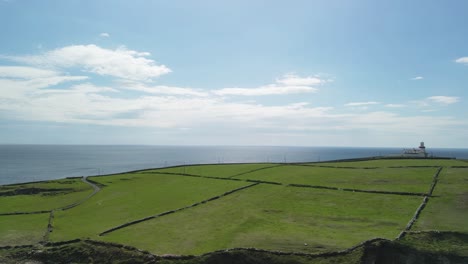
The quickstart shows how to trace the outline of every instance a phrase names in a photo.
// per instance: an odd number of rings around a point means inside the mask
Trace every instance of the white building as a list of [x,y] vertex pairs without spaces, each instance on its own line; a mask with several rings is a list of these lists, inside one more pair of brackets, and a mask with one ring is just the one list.
[[428,156],[426,150],[424,143],[425,142],[421,142],[419,148],[405,149],[404,150],[402,156],[405,157],[426,157]]

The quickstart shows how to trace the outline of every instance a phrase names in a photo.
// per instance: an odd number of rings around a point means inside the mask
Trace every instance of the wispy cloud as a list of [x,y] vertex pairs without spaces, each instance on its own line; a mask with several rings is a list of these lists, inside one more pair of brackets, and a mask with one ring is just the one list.
[[68,46],[47,52],[40,55],[26,56],[2,56],[12,61],[48,68],[58,68],[63,69],[75,67],[80,67],[82,70],[100,75],[106,75],[125,79],[143,81],[149,81],[152,79],[171,72],[169,68],[164,65],[158,65],[154,60],[145,58],[151,54],[147,52],[139,52],[122,47],[118,48],[114,50],[102,48],[92,44],[90,45],[78,45]]
[[406,106],[402,104],[401,104],[386,104],[385,107],[392,108],[402,108]]
[[468,57],[462,57],[457,59],[454,61],[457,63],[467,64],[468,66]]
[[65,75],[57,71],[40,69],[32,67],[12,66],[0,66],[0,98],[12,100],[27,101],[31,95],[37,93],[38,89],[47,88],[61,83],[73,81],[82,81],[89,78],[86,76],[75,76]]
[[302,77],[292,74],[287,74],[281,78],[276,80],[276,83],[262,86],[258,87],[248,88],[225,88],[213,91],[214,94],[223,96],[227,95],[248,96],[278,95],[294,94],[301,93],[316,93],[319,89],[313,86],[322,84],[328,81],[324,80],[317,77]]
[[449,96],[433,96],[426,98],[426,99],[432,102],[444,105],[447,105],[456,103],[460,101],[460,99],[459,97]]
[[452,96],[431,96],[420,100],[416,100],[410,101],[411,104],[416,107],[421,109],[421,111],[426,112],[432,112],[437,111],[440,107],[444,107],[449,105],[454,104],[460,101],[460,97]]
[[421,76],[417,76],[413,78],[410,79],[413,80],[422,80],[425,78]]
[[345,104],[345,106],[356,107],[363,106],[376,105],[381,103],[373,101],[369,101],[367,102],[352,102]]
[[[419,135],[422,127],[426,133],[440,134],[437,129],[444,129],[448,126],[468,126],[464,121],[449,117],[431,116],[411,116],[393,113],[391,108],[405,107],[399,104],[386,104],[375,101],[361,101],[346,103],[346,107],[334,108],[333,102],[323,105],[314,105],[304,100],[289,103],[273,102],[266,103],[243,99],[239,100],[236,96],[282,95],[317,92],[320,86],[329,81],[316,76],[300,76],[293,74],[288,74],[278,78],[273,83],[250,88],[197,89],[190,87],[182,87],[159,84],[155,85],[146,81],[169,72],[168,68],[150,59],[148,53],[121,49],[111,50],[92,45],[85,46],[70,46],[54,50],[35,56],[17,56],[8,58],[25,66],[0,66],[0,113],[17,119],[86,124],[92,124],[133,127],[152,127],[168,129],[196,129],[200,132],[205,132],[210,128],[215,127],[227,133],[234,133],[241,129],[287,135],[291,134],[309,136],[311,131],[321,133],[331,137],[336,130],[349,131],[351,136],[364,134],[352,132],[366,129],[388,134],[388,131],[403,131]],[[459,97],[438,95],[420,100],[429,105],[445,106],[460,101]],[[65,74],[71,67],[79,71],[108,76],[107,80],[113,85],[99,85],[93,82],[92,74],[74,76]],[[387,111],[374,112],[370,111],[350,111],[350,107],[364,110],[373,105],[383,105]],[[137,78],[130,78],[134,71]]]
[[276,80],[276,83],[286,86],[312,86],[322,84],[326,82],[326,80],[321,79],[317,77],[307,76],[309,77],[301,77],[295,74],[290,74],[283,75],[283,77]]
[[107,38],[110,37],[110,34],[105,32],[101,33],[98,35],[101,37]]
[[313,93],[319,90],[316,88],[304,86],[288,86],[266,85],[268,86],[263,86],[255,88],[225,88],[218,90],[214,91],[215,94],[220,95],[228,95],[249,96],[275,95],[281,95],[299,93]]
[[32,67],[16,66],[0,66],[0,78],[26,79],[42,78],[56,76],[60,75],[60,73],[56,71],[36,68]]
[[131,90],[138,91],[150,94],[178,95],[181,96],[190,96],[205,97],[210,95],[210,93],[199,89],[187,88],[183,87],[167,86],[163,85],[149,86],[143,83],[131,81],[119,81],[118,84],[121,89]]

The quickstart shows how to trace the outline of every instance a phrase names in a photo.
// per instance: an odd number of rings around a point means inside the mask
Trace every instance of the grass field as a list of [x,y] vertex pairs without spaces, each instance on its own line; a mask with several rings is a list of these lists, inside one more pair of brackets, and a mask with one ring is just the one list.
[[369,190],[389,191],[412,192],[427,192],[432,181],[432,177],[438,169],[434,168],[400,168],[396,169],[392,168],[366,169],[328,168],[321,167],[299,166],[290,165],[261,170],[245,174],[234,178],[245,179],[251,179],[278,182],[285,184],[301,184],[312,185]]
[[179,213],[162,217],[120,230],[105,236],[105,240],[126,243],[161,254],[198,254],[226,248],[241,247],[251,247],[287,251],[314,252],[342,249],[349,247],[367,239],[377,237],[395,238],[411,217],[422,199],[418,197],[406,197],[394,195],[382,195],[355,193],[269,185],[259,185],[201,206],[189,209]]
[[90,179],[105,185],[101,191],[84,204],[66,211],[56,212],[54,222],[54,231],[51,235],[51,240],[56,241],[88,237],[95,238],[101,232],[118,225],[145,217],[186,206],[248,184],[243,182],[204,179],[170,175],[163,175],[134,173],[132,174],[123,174],[112,176],[90,177]]
[[40,242],[45,232],[48,222],[49,216],[48,212],[43,214],[17,215],[0,216],[0,246],[15,245],[21,245],[32,244]]
[[[67,210],[55,210],[50,241],[55,242],[81,238],[88,238],[131,245],[159,254],[198,254],[235,247],[255,247],[261,249],[311,253],[341,250],[375,237],[394,239],[405,227],[423,200],[421,196],[355,192],[292,186],[287,185],[296,184],[381,191],[425,193],[429,190],[438,167],[443,167],[433,194],[412,230],[436,230],[468,232],[468,168],[457,168],[452,166],[467,166],[467,162],[455,160],[400,160],[392,159],[354,162],[312,163],[306,165],[278,164],[228,164],[185,166],[88,178],[102,189],[88,199],[94,188],[80,179],[67,179],[45,182],[0,186],[0,246],[5,245],[34,244],[40,241],[45,233],[49,217],[48,213],[26,215],[1,215],[7,213],[45,211],[61,208],[79,201],[84,203]],[[176,212],[130,225],[102,236],[100,232],[137,220],[182,208]],[[253,184],[249,180],[277,182],[282,185],[262,183],[240,190],[236,190]],[[217,199],[210,199],[225,193],[229,194]]]
[[197,175],[213,177],[220,177],[224,178],[231,177],[236,175],[246,173],[255,170],[274,166],[278,166],[278,164],[264,164],[261,163],[257,164],[228,164],[206,165],[183,166],[177,167],[168,168],[146,171],[142,173],[145,173],[154,171],[157,172],[180,173]]
[[333,162],[312,163],[308,163],[308,165],[315,166],[325,166],[348,167],[378,167],[382,168],[389,167],[394,167],[417,166],[437,166],[435,167],[444,166],[468,166],[468,162],[464,160],[446,159],[374,159],[376,160],[355,161]]
[[[80,179],[64,179],[45,182],[14,185],[0,186],[0,213],[23,212],[27,212],[51,210],[69,205],[82,200],[92,193],[92,188]],[[28,191],[29,190],[40,189],[37,194],[21,195],[1,195],[17,190],[24,190]]]
[[415,227],[418,230],[430,230],[453,231],[457,231],[468,232],[468,168],[447,168],[442,171],[439,177],[439,181],[434,191],[435,197],[430,199]]

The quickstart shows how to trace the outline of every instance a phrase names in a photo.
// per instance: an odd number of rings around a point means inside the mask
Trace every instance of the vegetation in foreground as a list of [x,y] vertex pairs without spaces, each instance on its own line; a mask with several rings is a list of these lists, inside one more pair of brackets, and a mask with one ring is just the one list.
[[[343,250],[360,242],[377,237],[389,239],[373,243],[345,255],[336,256],[335,262],[364,263],[389,252],[401,260],[408,256],[417,256],[431,261],[425,263],[440,263],[441,259],[454,263],[466,259],[467,231],[467,162],[455,160],[401,160],[391,159],[353,162],[294,164],[256,164],[184,166],[89,178],[89,182],[79,179],[66,179],[47,182],[0,186],[0,246],[35,245],[27,248],[2,248],[0,254],[5,260],[30,258],[40,260],[62,254],[77,263],[100,262],[95,255],[100,246],[91,247],[83,239],[132,245],[149,252],[143,253],[141,263],[151,263],[153,254],[197,255],[233,247],[252,247],[264,250],[306,254],[302,255],[280,255],[266,252],[238,250],[186,258],[162,258],[158,260],[173,263],[208,263],[216,259],[230,260],[237,259],[239,263],[328,263],[332,258],[311,257],[307,254],[318,254]],[[444,232],[410,233],[401,240],[392,242],[402,230],[435,230]],[[59,242],[80,238],[81,242],[59,246],[41,247],[39,243]],[[413,225],[406,226],[418,208],[422,209]],[[420,242],[429,240],[435,246],[426,251]],[[125,263],[127,252],[111,252]],[[130,249],[132,258],[138,259],[135,252]],[[420,207],[424,196],[425,206]]]
[[48,263],[152,263],[175,264],[252,264],[256,263],[285,264],[293,263],[298,264],[330,264],[334,263],[365,264],[377,263],[386,264],[398,264],[402,263],[413,264],[425,263],[430,264],[442,263],[463,264],[468,262],[468,234],[453,232],[423,232],[421,233],[409,233],[402,239],[397,241],[383,240],[378,240],[363,244],[345,252],[329,253],[313,255],[303,254],[287,254],[256,250],[240,249],[225,251],[218,251],[198,256],[157,256],[145,251],[130,247],[116,244],[99,242],[87,240],[63,244],[49,245],[40,247],[34,246],[22,248],[0,248],[0,263],[33,263],[37,264]]

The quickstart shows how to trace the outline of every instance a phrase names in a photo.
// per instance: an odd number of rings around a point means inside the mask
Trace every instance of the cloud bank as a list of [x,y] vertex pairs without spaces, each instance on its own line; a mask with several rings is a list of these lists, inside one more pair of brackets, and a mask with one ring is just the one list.
[[102,48],[92,44],[90,45],[78,45],[68,46],[47,52],[40,55],[24,56],[8,56],[7,59],[21,63],[42,68],[59,68],[64,69],[78,67],[83,71],[105,76],[110,76],[125,79],[139,81],[149,81],[160,76],[172,72],[169,68],[164,65],[158,65],[154,60],[146,58],[152,54],[145,52],[139,52],[122,47],[120,47],[114,50]]
[[[108,49],[91,44],[66,46],[36,55],[14,56],[1,56],[0,58],[13,62],[17,65],[0,66],[0,116],[21,120],[25,120],[132,127],[149,127],[161,129],[181,129],[203,131],[236,131],[240,130],[261,131],[265,133],[286,135],[290,134],[306,136],[311,132],[315,133],[332,134],[338,131],[363,131],[375,133],[386,133],[391,130],[418,135],[422,130],[434,133],[442,129],[457,126],[468,127],[465,121],[448,116],[403,115],[392,111],[403,107],[408,108],[411,104],[389,103],[366,100],[338,105],[331,102],[317,103],[313,104],[304,99],[291,95],[304,94],[318,94],[330,81],[314,75],[302,76],[295,74],[287,74],[277,78],[271,83],[249,88],[225,87],[210,89],[154,84],[155,79],[172,72],[167,66],[156,63],[148,52],[130,50],[126,48]],[[441,95],[427,97],[417,101],[422,104],[446,107],[461,101],[460,97]],[[282,99],[291,96],[289,101],[263,101],[263,95]],[[97,82],[96,77],[105,77],[108,83]],[[363,111],[357,113],[351,112],[349,107],[356,107]],[[367,106],[373,106],[370,111]]]

